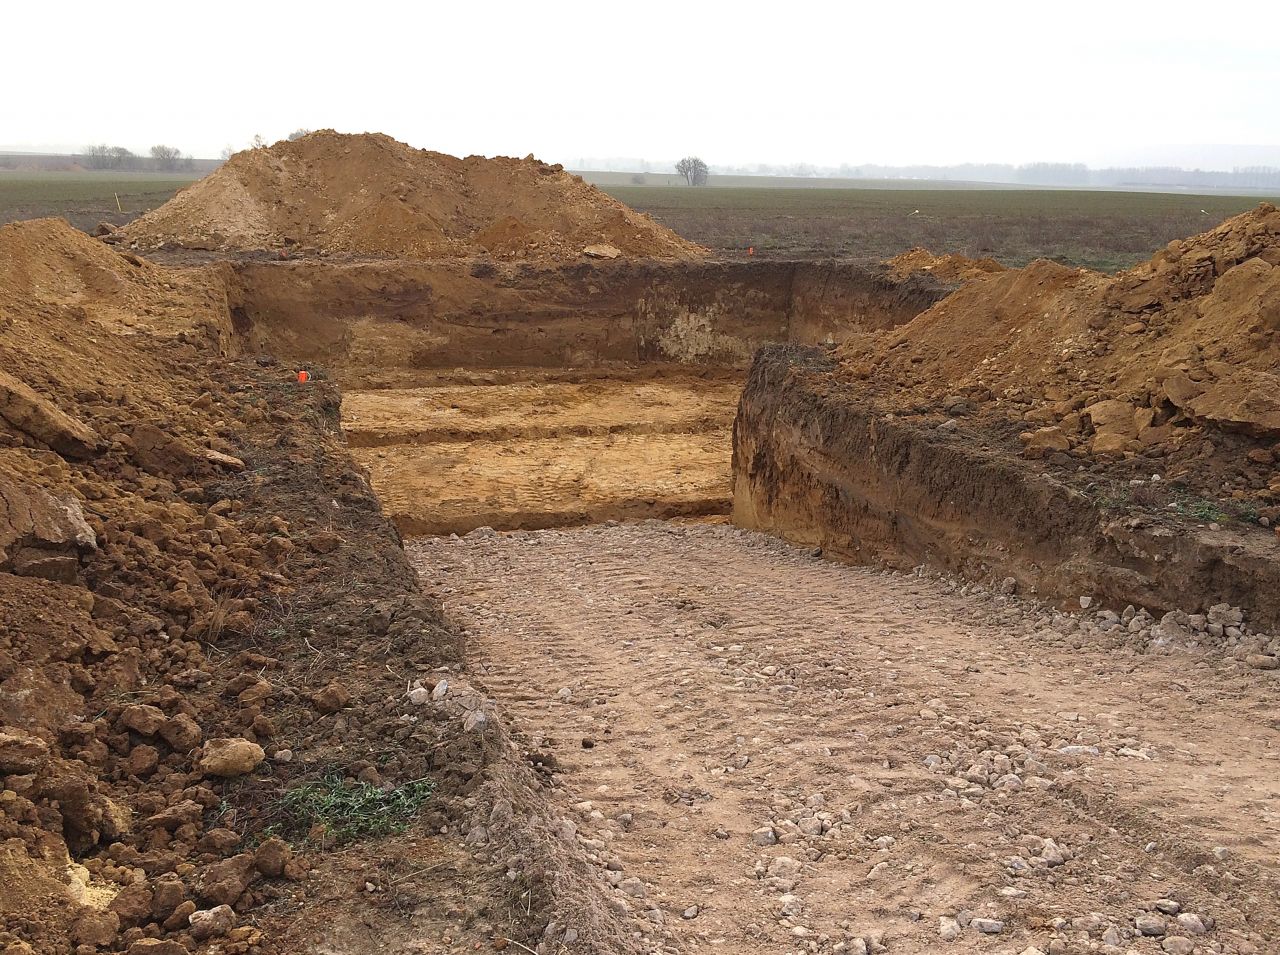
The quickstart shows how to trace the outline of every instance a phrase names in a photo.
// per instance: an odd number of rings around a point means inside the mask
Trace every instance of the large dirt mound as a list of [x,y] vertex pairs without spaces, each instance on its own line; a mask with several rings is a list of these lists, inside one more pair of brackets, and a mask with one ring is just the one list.
[[[986,410],[1027,422],[1023,441],[1031,455],[1146,457],[1175,456],[1174,473],[1197,471],[1211,475],[1219,493],[1280,504],[1280,486],[1272,469],[1280,443],[1280,211],[1266,203],[1204,234],[1172,243],[1148,262],[1113,278],[1044,261],[974,280],[903,327],[849,341],[841,350],[847,372],[862,380],[859,387],[901,408],[932,409],[964,415]],[[1227,446],[1248,457],[1224,460]]]
[[20,221],[0,227],[0,322],[6,317],[58,310],[59,314],[118,333],[149,333],[169,336],[198,331],[203,334],[225,330],[227,309],[224,286],[210,270],[160,268],[132,254],[116,252],[57,218]]
[[956,253],[936,255],[923,248],[915,247],[888,259],[885,263],[896,278],[905,279],[914,273],[927,272],[946,283],[961,283],[993,273],[1005,271],[1005,267],[992,258],[973,259]]
[[125,229],[126,235],[142,249],[162,246],[239,251],[289,249],[431,258],[487,254],[505,258],[573,259],[589,245],[606,244],[634,257],[694,257],[705,251],[562,169],[533,159],[457,157],[413,148],[382,134],[345,135],[327,129],[293,141],[238,153],[219,169]]

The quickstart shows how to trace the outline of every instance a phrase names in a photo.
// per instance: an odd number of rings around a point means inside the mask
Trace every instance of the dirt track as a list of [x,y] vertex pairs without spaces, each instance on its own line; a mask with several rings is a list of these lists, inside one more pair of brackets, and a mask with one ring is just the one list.
[[[1205,655],[1148,656],[1077,633],[1032,606],[934,579],[890,574],[823,561],[778,541],[725,526],[649,524],[419,540],[410,547],[425,588],[443,596],[449,617],[465,627],[477,678],[506,707],[515,726],[556,768],[554,794],[622,901],[649,925],[645,947],[730,952],[937,952],[1271,952],[1280,934],[1274,902],[1280,895],[1280,729],[1277,678]],[[1135,920],[1167,935],[1136,938]]]

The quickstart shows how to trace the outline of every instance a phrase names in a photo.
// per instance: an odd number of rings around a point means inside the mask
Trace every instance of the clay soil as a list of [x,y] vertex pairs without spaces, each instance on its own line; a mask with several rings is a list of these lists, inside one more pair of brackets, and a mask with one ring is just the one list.
[[389,516],[405,535],[463,533],[483,525],[499,529],[550,527],[612,520],[726,514],[730,503],[730,427],[740,385],[730,378],[667,377],[648,381],[622,377],[579,383],[549,381],[532,371],[526,380],[500,384],[455,384],[407,389],[349,392],[344,400],[345,429],[356,459],[364,464]]
[[272,250],[309,253],[355,253],[411,258],[455,257],[483,253],[502,259],[576,259],[584,255],[696,258],[705,251],[562,169],[533,159],[457,157],[413,148],[381,134],[346,135],[323,129],[296,140],[240,152],[207,177],[179,192],[171,201],[126,226],[121,237],[137,248],[172,247],[229,251]]

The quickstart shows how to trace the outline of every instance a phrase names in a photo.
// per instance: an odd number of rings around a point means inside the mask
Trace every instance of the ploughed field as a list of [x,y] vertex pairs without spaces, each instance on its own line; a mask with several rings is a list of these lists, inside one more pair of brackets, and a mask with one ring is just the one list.
[[1007,266],[1021,266],[1036,258],[1052,258],[1068,264],[1107,271],[1129,267],[1148,258],[1153,250],[1258,205],[1259,197],[1084,190],[836,188],[694,188],[612,185],[603,188],[614,196],[719,255],[740,256],[752,247],[758,257],[843,257],[887,259],[917,245],[938,253],[954,252],[974,257],[992,256]]
[[[949,188],[941,183],[917,189],[908,181],[883,180],[864,188],[735,187],[694,189],[663,186],[602,185],[605,192],[720,255],[740,256],[753,246],[758,256],[889,258],[913,246],[977,256],[991,255],[1006,265],[1021,265],[1037,257],[1055,258],[1076,265],[1107,270],[1126,267],[1147,258],[1152,250],[1257,205],[1259,196],[1190,195],[1089,190]],[[189,175],[149,173],[67,173],[0,170],[0,223],[49,215],[62,216],[87,232],[103,221],[120,226],[161,205],[192,180]]]

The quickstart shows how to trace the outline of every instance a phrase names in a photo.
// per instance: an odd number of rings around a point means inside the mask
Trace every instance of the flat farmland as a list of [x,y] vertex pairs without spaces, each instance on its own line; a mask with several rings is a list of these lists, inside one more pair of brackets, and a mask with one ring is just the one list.
[[[838,188],[826,181],[772,177],[735,177],[736,182],[753,178],[770,184],[699,187],[618,184],[625,174],[588,173],[608,193],[724,257],[744,257],[752,246],[757,256],[777,258],[887,258],[914,246],[975,256],[989,255],[1009,266],[1019,266],[1040,257],[1111,272],[1135,264],[1169,241],[1210,229],[1224,219],[1255,206],[1268,197],[1056,189],[981,188],[971,183],[939,182],[921,188],[906,180],[868,180],[858,187]],[[160,205],[194,179],[188,173],[0,172],[0,222],[59,215],[87,232],[103,221],[119,226]]]
[[123,172],[56,172],[0,171],[0,224],[17,220],[55,216],[64,218],[80,229],[90,231],[102,220],[120,226],[163,203],[195,178],[189,173]]
[[685,236],[726,256],[740,256],[753,246],[757,255],[781,258],[846,257],[887,258],[916,245],[937,253],[956,252],[972,256],[992,256],[1008,266],[1019,266],[1037,258],[1054,258],[1075,265],[1111,272],[1135,264],[1169,241],[1211,229],[1224,219],[1256,206],[1264,197],[1089,190],[941,188],[829,188],[687,187],[607,185],[604,190]]

